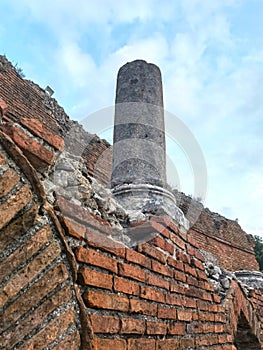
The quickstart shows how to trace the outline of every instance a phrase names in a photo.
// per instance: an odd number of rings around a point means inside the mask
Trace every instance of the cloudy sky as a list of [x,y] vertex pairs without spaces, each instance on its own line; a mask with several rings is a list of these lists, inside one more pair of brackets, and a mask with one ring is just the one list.
[[[114,103],[116,75],[119,67],[129,61],[140,58],[158,65],[162,71],[165,109],[184,123],[184,128],[190,130],[202,151],[206,164],[208,179],[205,206],[232,219],[238,218],[239,222],[248,233],[263,235],[262,209],[263,205],[263,99],[262,95],[263,77],[263,0],[135,0],[131,1],[97,0],[44,0],[1,0],[0,42],[1,54],[5,54],[10,61],[22,68],[26,76],[43,87],[49,84],[55,92],[54,96],[72,118],[81,121],[85,118],[87,127],[91,131],[101,131],[94,116],[89,115]],[[188,194],[195,193],[186,173],[193,175],[191,160],[189,154],[169,141],[168,154],[176,169],[182,190]],[[179,186],[175,178],[169,175],[169,182],[174,186]]]

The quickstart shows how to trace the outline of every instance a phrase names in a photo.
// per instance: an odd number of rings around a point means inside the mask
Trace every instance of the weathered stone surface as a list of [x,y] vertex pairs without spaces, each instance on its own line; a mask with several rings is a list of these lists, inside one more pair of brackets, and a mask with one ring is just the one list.
[[259,271],[254,271],[244,270],[240,270],[242,271],[237,271],[234,273],[237,279],[243,284],[247,286],[247,288],[251,288],[256,289],[263,290],[263,273],[262,273]]
[[137,60],[126,64],[120,68],[117,80],[114,131],[113,160],[111,183],[112,192],[118,201],[126,210],[145,213],[152,213],[158,215],[168,214],[186,228],[188,228],[188,222],[185,218],[181,210],[177,207],[174,195],[167,190],[166,175],[166,158],[164,118],[162,88],[161,74],[158,67],[141,60]]
[[0,229],[4,227],[20,210],[24,208],[25,205],[29,203],[32,198],[32,194],[30,190],[28,185],[25,185],[5,202],[0,206]]
[[165,136],[164,133],[164,124],[163,103],[161,73],[158,67],[141,60],[136,60],[123,66],[119,71],[117,81],[116,99],[114,129],[113,164],[113,168],[111,182],[111,187],[129,183],[145,183],[162,186],[166,184]]

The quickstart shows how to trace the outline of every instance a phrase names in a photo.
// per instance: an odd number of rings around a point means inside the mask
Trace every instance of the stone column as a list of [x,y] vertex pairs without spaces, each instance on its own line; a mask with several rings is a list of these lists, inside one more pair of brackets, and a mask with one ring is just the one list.
[[156,213],[164,211],[173,216],[174,211],[181,211],[176,206],[175,198],[171,192],[167,190],[166,173],[166,158],[165,135],[163,101],[162,82],[160,69],[153,64],[150,64],[142,60],[137,60],[126,64],[119,71],[117,81],[115,112],[113,150],[113,162],[111,182],[111,188],[114,195],[119,202],[128,210],[139,210],[145,213]]
[[123,66],[119,71],[117,81],[114,132],[113,165],[113,170],[111,182],[112,187],[123,184],[140,184],[145,183],[165,187],[166,183],[165,141],[164,126],[163,100],[161,74],[158,67],[140,60],[136,60]]

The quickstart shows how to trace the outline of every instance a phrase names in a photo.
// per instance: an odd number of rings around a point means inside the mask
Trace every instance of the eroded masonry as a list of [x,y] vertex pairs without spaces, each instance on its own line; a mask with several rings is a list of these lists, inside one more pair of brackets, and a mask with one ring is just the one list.
[[[116,98],[114,143],[112,164],[112,148],[107,142],[87,132],[78,123],[71,120],[49,93],[32,82],[21,78],[16,70],[4,56],[0,56],[0,233],[1,259],[0,272],[1,284],[0,299],[2,310],[0,328],[2,349],[47,349],[148,350],[205,349],[227,350],[263,348],[263,281],[253,250],[253,237],[245,233],[238,223],[211,212],[181,193],[171,192],[166,183],[165,156],[165,133],[162,111],[162,93],[161,76],[158,67],[139,60],[124,65],[119,71]],[[194,224],[195,212],[202,212]]]

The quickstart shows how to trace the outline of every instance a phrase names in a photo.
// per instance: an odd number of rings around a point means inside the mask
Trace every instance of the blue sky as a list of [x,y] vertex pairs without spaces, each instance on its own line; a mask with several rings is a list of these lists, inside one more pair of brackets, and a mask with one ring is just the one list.
[[[180,118],[195,137],[201,148],[206,161],[208,177],[208,185],[205,205],[211,209],[239,222],[248,233],[263,235],[262,205],[263,199],[263,137],[263,101],[262,96],[263,74],[263,0],[165,0],[161,1],[149,0],[119,1],[107,0],[59,0],[55,1],[21,0],[1,0],[0,52],[15,64],[22,68],[27,78],[44,87],[49,84],[55,92],[54,96],[72,118],[80,121],[87,117],[87,129],[100,132],[100,128],[90,114],[114,103],[116,77],[119,67],[131,60],[141,58],[158,65],[162,71],[165,109]],[[188,194],[192,193],[190,174],[191,165],[176,148],[169,147],[168,153],[177,170],[182,190]],[[175,185],[175,181],[170,175],[169,182]]]

